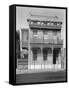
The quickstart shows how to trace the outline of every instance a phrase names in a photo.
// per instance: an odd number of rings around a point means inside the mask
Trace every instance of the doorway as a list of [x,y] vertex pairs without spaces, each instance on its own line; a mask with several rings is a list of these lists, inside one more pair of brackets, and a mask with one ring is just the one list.
[[53,53],[53,64],[56,64],[57,59],[59,55],[61,49],[59,48],[54,48]]

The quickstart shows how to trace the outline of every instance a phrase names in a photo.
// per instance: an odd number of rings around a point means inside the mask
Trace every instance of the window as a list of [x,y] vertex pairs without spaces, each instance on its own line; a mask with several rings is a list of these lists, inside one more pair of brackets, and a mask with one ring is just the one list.
[[55,24],[52,22],[49,24],[52,26]]
[[33,30],[33,35],[37,35],[38,31],[37,30]]
[[43,49],[43,59],[44,61],[47,60],[48,49],[47,51],[47,49]]
[[47,35],[48,31],[44,30],[43,33],[45,35]]
[[33,51],[33,59],[34,61],[37,60],[37,50],[35,48]]
[[22,33],[22,39],[24,42],[28,40],[28,31],[27,30],[23,30]]

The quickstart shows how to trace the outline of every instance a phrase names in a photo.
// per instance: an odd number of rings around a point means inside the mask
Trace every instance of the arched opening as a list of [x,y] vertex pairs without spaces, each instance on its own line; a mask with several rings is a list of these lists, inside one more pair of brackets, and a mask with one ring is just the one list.
[[52,54],[52,52],[51,48],[43,48],[43,60],[46,61],[49,54]]
[[40,48],[36,47],[37,48],[32,48],[33,58],[34,61],[36,61],[38,56],[38,53],[40,53]]

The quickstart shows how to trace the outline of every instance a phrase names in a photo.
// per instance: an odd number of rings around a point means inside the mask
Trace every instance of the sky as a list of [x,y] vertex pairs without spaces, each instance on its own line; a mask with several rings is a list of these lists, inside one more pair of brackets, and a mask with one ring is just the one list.
[[66,27],[65,22],[66,24],[65,20],[66,22],[65,18],[66,20],[65,16],[66,18],[65,14],[66,16],[66,11],[63,9],[57,9],[45,8],[41,8],[27,7],[18,7],[17,5],[16,10],[16,30],[21,30],[23,28],[29,28],[29,26],[27,20],[30,16],[31,14],[36,15],[49,16],[58,16],[61,20],[62,18],[63,25],[62,23],[61,37],[63,40],[64,46],[63,44],[64,49],[66,46],[65,41],[66,43],[66,35],[65,37],[66,33]]

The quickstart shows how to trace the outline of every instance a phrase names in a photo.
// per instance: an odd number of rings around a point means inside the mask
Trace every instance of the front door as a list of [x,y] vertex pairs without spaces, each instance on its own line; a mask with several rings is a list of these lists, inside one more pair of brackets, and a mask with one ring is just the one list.
[[56,61],[59,55],[60,49],[61,48],[54,48],[53,53],[53,64],[56,64]]

